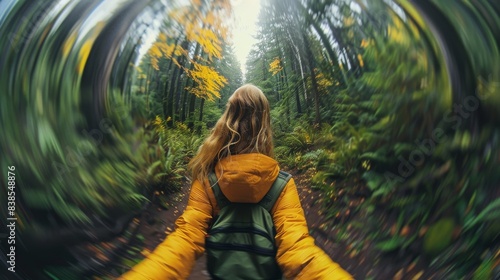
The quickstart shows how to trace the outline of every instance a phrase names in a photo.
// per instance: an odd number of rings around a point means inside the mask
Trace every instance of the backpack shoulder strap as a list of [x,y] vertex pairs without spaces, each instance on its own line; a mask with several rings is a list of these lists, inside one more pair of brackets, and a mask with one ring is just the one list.
[[271,212],[272,208],[276,202],[282,191],[288,182],[292,177],[292,175],[283,171],[280,171],[278,176],[274,182],[271,188],[259,203],[262,207],[263,207],[269,212]]
[[215,173],[214,172],[210,172],[208,176],[210,185],[212,190],[213,190],[216,201],[218,205],[219,209],[220,209],[232,203],[225,197],[225,196],[222,192],[218,183],[218,181]]

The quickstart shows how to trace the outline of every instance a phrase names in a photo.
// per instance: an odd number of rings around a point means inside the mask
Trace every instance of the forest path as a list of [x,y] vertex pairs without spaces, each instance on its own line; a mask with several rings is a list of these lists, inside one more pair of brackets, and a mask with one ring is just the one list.
[[[327,199],[323,192],[311,188],[310,179],[313,175],[308,172],[292,172],[297,187],[311,235],[315,238],[316,244],[324,250],[329,256],[357,279],[392,279],[396,280],[405,279],[439,279],[434,272],[422,269],[428,266],[419,259],[408,256],[402,256],[396,253],[383,255],[375,248],[373,243],[362,232],[360,228],[369,223],[369,217],[356,211],[356,207],[363,198],[352,200],[335,216],[327,215],[323,206],[325,201],[332,201],[331,197]],[[148,225],[140,228],[139,233],[144,236],[144,249],[151,251],[175,228],[175,221],[183,212],[187,204],[190,190],[190,184],[186,179],[179,192],[172,194],[165,202],[169,208],[160,207],[158,201],[152,204],[139,219],[146,219]],[[210,279],[206,270],[206,259],[203,255],[196,263],[188,280],[201,280]],[[388,220],[386,224],[392,224]]]

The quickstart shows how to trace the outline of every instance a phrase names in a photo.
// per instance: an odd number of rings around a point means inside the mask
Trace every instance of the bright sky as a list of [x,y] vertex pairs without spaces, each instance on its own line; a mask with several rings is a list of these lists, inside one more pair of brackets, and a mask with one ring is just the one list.
[[245,74],[245,67],[246,59],[251,49],[252,45],[256,43],[255,37],[257,33],[257,25],[258,15],[260,8],[260,0],[232,0],[234,16],[233,27],[233,41],[235,54],[240,63],[243,74]]

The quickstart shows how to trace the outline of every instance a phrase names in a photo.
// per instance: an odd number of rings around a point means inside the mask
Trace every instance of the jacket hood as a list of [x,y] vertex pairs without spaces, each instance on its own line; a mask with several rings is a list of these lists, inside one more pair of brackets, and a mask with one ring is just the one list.
[[231,202],[240,203],[257,203],[263,198],[273,184],[279,173],[279,167],[277,161],[265,155],[257,153],[251,153],[249,154],[241,154],[229,156],[219,161],[216,165],[216,174],[219,179],[219,185],[222,192]]

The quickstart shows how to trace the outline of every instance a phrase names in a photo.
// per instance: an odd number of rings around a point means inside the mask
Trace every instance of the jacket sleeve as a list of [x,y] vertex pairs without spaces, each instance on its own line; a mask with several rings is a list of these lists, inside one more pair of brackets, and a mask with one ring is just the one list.
[[150,254],[146,258],[136,265],[128,272],[122,275],[120,279],[134,280],[145,279],[185,279],[189,276],[196,259],[204,253],[205,238],[209,223],[212,217],[212,207],[202,184],[196,180],[192,185],[187,207],[184,212],[176,221],[176,229]]
[[301,206],[296,186],[292,178],[282,192],[280,197],[273,208],[273,219],[277,231],[276,242],[278,247],[277,256],[277,261],[287,279],[319,279],[330,280],[353,279],[351,275],[340,267],[337,263],[333,262],[327,254],[320,248],[316,246],[313,238],[308,234],[308,229],[303,210]]

